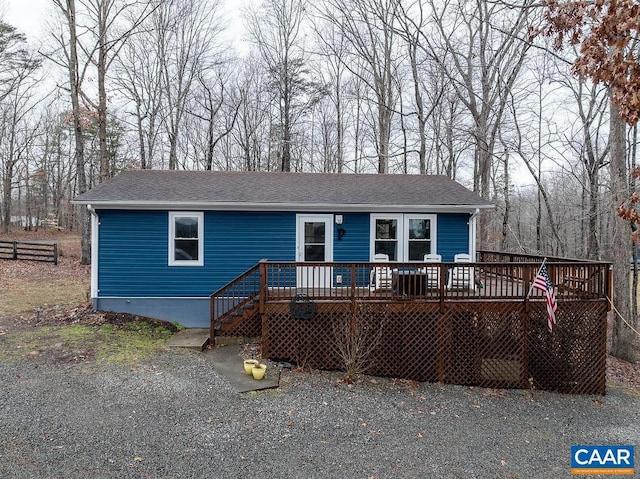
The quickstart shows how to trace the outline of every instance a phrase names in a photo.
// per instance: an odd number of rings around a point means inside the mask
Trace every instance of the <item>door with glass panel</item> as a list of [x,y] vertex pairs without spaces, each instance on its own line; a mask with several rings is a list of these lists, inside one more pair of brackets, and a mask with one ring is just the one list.
[[332,268],[317,263],[328,263],[333,261],[333,215],[297,215],[296,240],[296,262],[311,264],[297,267],[297,287],[302,289],[332,287]]
[[373,232],[374,244],[372,258],[377,254],[383,254],[387,255],[389,261],[402,261],[402,243],[400,242],[402,225],[401,216],[395,217],[390,216],[378,217],[373,217]]
[[416,261],[423,262],[425,255],[435,252],[433,248],[433,227],[434,219],[431,215],[411,216],[405,215],[406,244],[407,244],[405,261],[414,262]]

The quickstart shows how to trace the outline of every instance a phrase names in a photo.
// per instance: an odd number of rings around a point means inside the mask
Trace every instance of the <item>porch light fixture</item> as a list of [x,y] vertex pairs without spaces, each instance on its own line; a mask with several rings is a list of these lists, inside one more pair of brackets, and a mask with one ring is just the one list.
[[343,215],[341,214],[336,214],[335,217],[335,224],[339,225],[343,224]]

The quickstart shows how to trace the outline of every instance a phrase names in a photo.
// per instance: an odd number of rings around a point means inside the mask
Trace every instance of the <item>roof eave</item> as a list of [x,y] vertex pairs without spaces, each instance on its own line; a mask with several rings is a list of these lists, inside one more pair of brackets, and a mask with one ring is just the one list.
[[297,203],[243,203],[221,202],[178,202],[136,201],[74,200],[73,204],[84,205],[89,205],[95,209],[151,210],[208,210],[231,211],[312,211],[325,212],[329,211],[346,212],[422,212],[426,211],[435,212],[461,212],[474,211],[480,209],[492,209],[496,205],[486,204],[414,205],[360,204]]

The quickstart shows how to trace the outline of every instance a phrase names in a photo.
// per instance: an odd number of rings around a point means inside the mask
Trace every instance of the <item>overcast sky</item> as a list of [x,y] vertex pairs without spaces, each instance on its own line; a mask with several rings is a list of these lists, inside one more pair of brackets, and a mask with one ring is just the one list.
[[24,33],[29,37],[37,37],[41,31],[42,25],[42,19],[46,18],[45,13],[51,4],[49,0],[4,0],[5,21],[14,26]]
[[[0,12],[4,13],[4,20],[8,23],[27,35],[28,39],[36,43],[46,35],[46,26],[44,25],[47,15],[55,11],[50,0],[0,0]],[[223,14],[226,19],[226,23],[232,27],[227,29],[227,33],[241,53],[247,49],[242,40],[244,30],[240,16],[240,10],[247,4],[256,3],[257,0],[232,0],[223,2]]]

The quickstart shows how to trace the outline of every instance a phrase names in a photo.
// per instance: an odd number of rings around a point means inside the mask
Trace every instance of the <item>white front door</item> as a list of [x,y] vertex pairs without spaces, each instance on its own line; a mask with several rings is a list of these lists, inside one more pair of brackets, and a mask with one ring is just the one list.
[[313,263],[308,266],[298,266],[297,271],[297,288],[319,288],[332,287],[332,268],[317,263],[333,262],[333,215],[321,214],[310,214],[308,215],[297,215],[296,239],[296,261],[300,263]]

